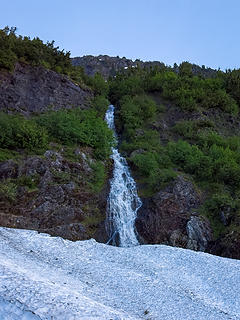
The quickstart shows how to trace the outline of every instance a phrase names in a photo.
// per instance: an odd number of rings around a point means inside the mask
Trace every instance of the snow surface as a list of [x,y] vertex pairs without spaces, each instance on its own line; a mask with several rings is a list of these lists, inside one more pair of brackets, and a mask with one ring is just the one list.
[[54,319],[58,320],[125,319],[152,319],[163,320],[167,319],[180,320],[194,319],[202,320],[240,319],[240,261],[218,257],[203,253],[160,245],[148,245],[126,248],[110,246],[98,243],[94,240],[73,242],[32,231],[0,228],[0,320],[17,320]]

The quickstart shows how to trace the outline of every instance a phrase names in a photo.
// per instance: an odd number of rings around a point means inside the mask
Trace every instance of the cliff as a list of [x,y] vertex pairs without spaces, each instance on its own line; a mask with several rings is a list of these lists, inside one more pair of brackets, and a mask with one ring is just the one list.
[[0,70],[0,111],[15,112],[27,114],[43,112],[51,109],[56,110],[63,108],[70,108],[80,106],[83,108],[87,107],[92,96],[91,90],[86,87],[82,88],[69,79],[68,77],[53,71],[47,69],[42,66],[32,66],[28,64],[16,63],[14,70],[11,72],[4,70]]

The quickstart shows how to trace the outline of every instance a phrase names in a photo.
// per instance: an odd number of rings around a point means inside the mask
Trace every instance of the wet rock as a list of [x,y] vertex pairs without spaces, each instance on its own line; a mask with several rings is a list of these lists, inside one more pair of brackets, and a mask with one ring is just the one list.
[[186,225],[188,239],[186,248],[198,251],[206,251],[210,242],[213,240],[213,236],[209,221],[206,218],[197,216],[191,216],[190,220],[187,223],[187,227]]
[[72,192],[76,187],[74,182],[70,181],[69,183],[65,184],[62,185],[62,189],[67,192]]

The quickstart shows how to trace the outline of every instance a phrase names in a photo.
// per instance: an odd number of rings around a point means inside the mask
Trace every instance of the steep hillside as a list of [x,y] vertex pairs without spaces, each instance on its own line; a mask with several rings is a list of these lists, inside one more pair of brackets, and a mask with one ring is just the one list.
[[105,229],[102,225],[105,219],[106,203],[109,188],[108,183],[111,166],[109,158],[113,135],[102,118],[109,103],[104,95],[106,85],[102,76],[90,80],[80,69],[72,66],[68,54],[54,47],[53,42],[45,44],[39,39],[17,36],[14,28],[0,30],[0,173],[0,226],[23,228],[45,231],[51,234],[74,240],[88,239],[94,236],[102,241],[106,241]]
[[198,250],[202,250],[221,255],[234,258],[240,258],[240,215],[239,198],[240,152],[239,81],[239,71],[235,70],[227,73],[219,72],[212,78],[206,78],[194,75],[191,64],[185,62],[179,66],[178,75],[167,68],[157,68],[152,70],[130,69],[126,72],[118,74],[110,83],[110,100],[117,106],[116,123],[121,139],[120,150],[127,157],[138,185],[140,195],[143,201],[143,206],[139,210],[136,225],[144,243],[163,243]]

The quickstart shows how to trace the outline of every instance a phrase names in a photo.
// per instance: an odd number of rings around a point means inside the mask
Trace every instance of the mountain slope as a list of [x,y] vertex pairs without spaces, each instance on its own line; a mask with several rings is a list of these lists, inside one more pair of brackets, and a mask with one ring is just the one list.
[[91,319],[192,319],[205,320],[240,319],[240,295],[238,289],[240,285],[240,261],[217,257],[201,253],[159,245],[153,245],[124,248],[119,248],[97,243],[93,240],[73,242],[31,231],[0,228],[0,272],[1,276],[0,291],[1,296],[0,305],[0,312],[4,320],[27,319]]

